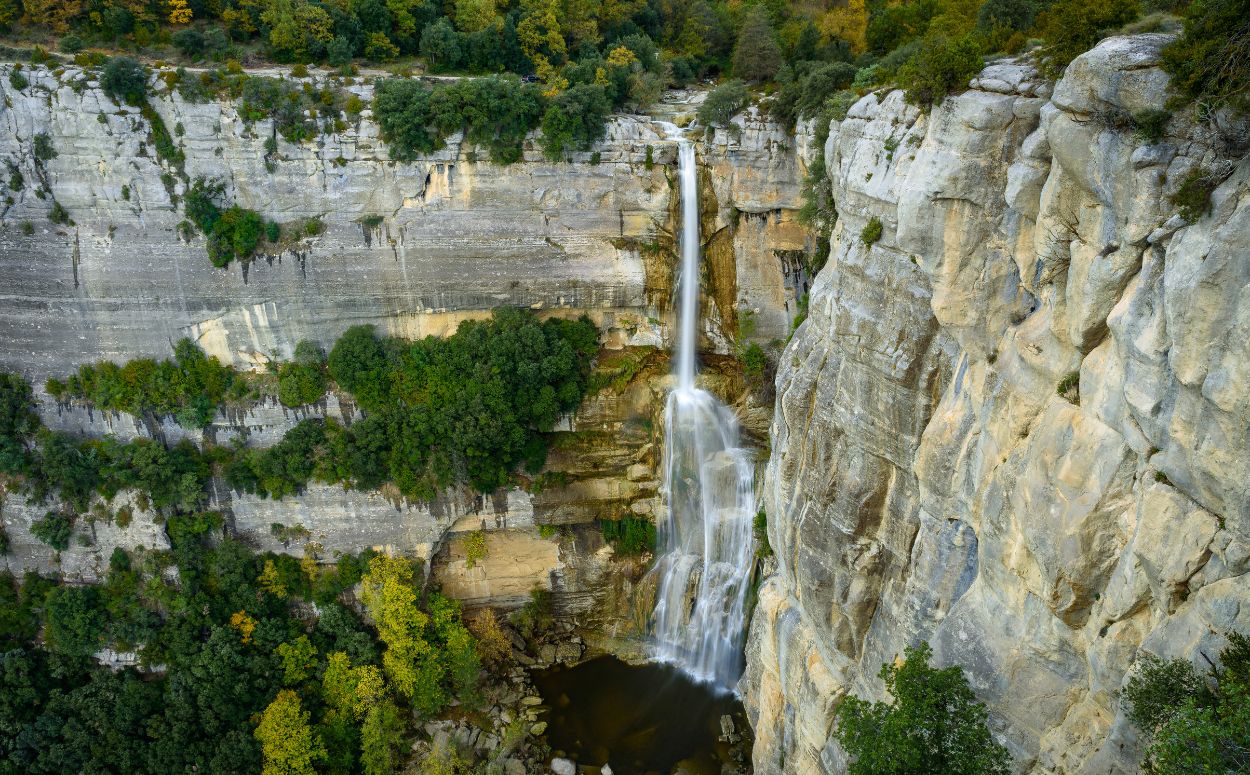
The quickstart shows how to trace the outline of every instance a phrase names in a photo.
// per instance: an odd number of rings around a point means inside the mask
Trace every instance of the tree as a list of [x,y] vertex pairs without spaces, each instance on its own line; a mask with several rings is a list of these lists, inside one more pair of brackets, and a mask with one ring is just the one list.
[[765,8],[761,6],[753,6],[748,12],[738,36],[733,55],[733,65],[734,73],[737,77],[752,81],[766,81],[776,75],[782,63],[782,58],[775,34]]
[[[821,31],[828,37],[839,38],[848,42],[852,53],[859,55],[866,51],[869,26],[869,17],[866,0],[847,0],[847,2],[825,13],[820,20]],[[924,3],[899,3],[902,6],[924,5]]]
[[191,23],[193,16],[193,11],[188,4],[188,0],[168,0],[168,21],[172,24],[179,25]]
[[543,116],[542,123],[543,136],[542,143],[545,155],[553,161],[563,159],[570,152],[587,149],[604,135],[606,120],[612,107],[603,86],[596,84],[577,84],[551,100]]
[[[429,153],[442,147],[442,140],[429,132],[430,118],[429,104],[430,90],[414,79],[392,78],[380,81],[376,87],[373,109],[383,138],[388,144],[391,158],[400,161],[412,161],[422,154]],[[334,357],[331,353],[331,373],[340,384],[350,389],[334,370]]]
[[27,470],[30,462],[27,447],[28,440],[40,426],[30,385],[19,375],[0,371],[0,473],[19,474]]
[[1250,56],[1246,56],[1250,35],[1250,0],[1195,0],[1186,9],[1183,34],[1162,51],[1163,67],[1172,77],[1171,85],[1187,99],[1200,101],[1212,107],[1228,105],[1244,114],[1250,111]]
[[718,86],[708,93],[695,115],[703,125],[724,127],[728,126],[731,118],[748,104],[750,95],[745,83],[740,80],[731,80]]
[[420,51],[432,71],[439,72],[452,70],[460,63],[462,55],[461,37],[446,17],[442,17],[435,23],[427,26],[421,36]]
[[261,743],[263,759],[262,775],[311,775],[315,774],[314,764],[326,756],[325,747],[309,725],[309,713],[303,710],[298,695],[290,690],[282,690],[263,712],[253,736]]
[[994,742],[987,727],[987,714],[984,704],[978,703],[959,666],[936,669],[928,664],[932,652],[926,642],[917,647],[906,649],[902,664],[883,664],[880,675],[893,699],[891,703],[867,702],[853,696],[845,698],[836,713],[835,736],[851,758],[849,775],[927,775],[931,773],[960,773],[964,775],[1006,775],[1010,770],[1010,756],[1006,749]]
[[30,23],[38,25],[44,25],[56,32],[64,32],[68,27],[70,23],[83,13],[85,4],[83,0],[23,0],[22,6]]
[[45,604],[48,643],[58,651],[69,655],[84,656],[92,654],[103,645],[103,637],[106,627],[105,612],[98,589],[94,587],[62,586],[55,588],[48,593]]
[[970,79],[980,72],[983,62],[979,39],[975,33],[969,33],[956,38],[938,34],[927,36],[916,54],[899,69],[898,78],[900,86],[906,90],[906,97],[909,102],[926,107],[942,101],[947,95],[959,93],[967,89]]
[[495,0],[455,0],[455,24],[460,31],[468,34],[477,32],[498,26],[500,23]]
[[1072,60],[1092,47],[1106,35],[1136,19],[1140,13],[1140,6],[1137,0],[1104,0],[1098,3],[1085,0],[1059,0],[1037,16],[1037,34],[1045,41],[1040,51],[1044,72],[1051,77],[1058,77]]
[[105,66],[100,79],[101,88],[109,97],[119,104],[123,102],[132,105],[141,105],[146,99],[148,80],[148,71],[144,65],[130,57],[113,57]]
[[371,706],[365,716],[361,729],[361,761],[366,775],[390,775],[398,770],[402,762],[399,754],[403,741],[403,725],[398,710],[392,702],[385,700]]
[[1250,638],[1235,632],[1228,634],[1228,645],[1219,655],[1220,667],[1213,667],[1204,677],[1186,660],[1165,661],[1145,653],[1125,688],[1122,700],[1129,719],[1145,732],[1149,742],[1143,765],[1145,771],[1151,774],[1244,772],[1250,770]]

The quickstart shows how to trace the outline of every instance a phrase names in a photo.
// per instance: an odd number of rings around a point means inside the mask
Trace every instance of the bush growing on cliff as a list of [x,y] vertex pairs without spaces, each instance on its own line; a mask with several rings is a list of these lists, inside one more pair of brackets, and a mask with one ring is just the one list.
[[543,133],[542,144],[545,155],[553,161],[563,160],[569,153],[588,150],[590,146],[604,136],[606,123],[612,104],[603,86],[596,84],[577,84],[548,102],[541,124]]
[[67,550],[72,532],[73,522],[70,515],[62,511],[50,511],[43,517],[31,523],[31,533],[42,542],[58,551]]
[[902,664],[884,664],[879,674],[893,701],[870,703],[853,696],[846,697],[835,714],[835,735],[852,760],[848,768],[849,775],[927,775],[931,773],[960,773],[964,775],[1007,775],[1010,771],[1011,755],[992,739],[987,724],[988,715],[984,704],[977,701],[959,665],[940,669],[930,667],[931,649],[927,643],[906,650]]
[[104,68],[100,78],[101,89],[116,103],[138,106],[146,101],[148,82],[148,70],[143,64],[130,57],[120,56],[110,59]]
[[30,463],[27,442],[40,425],[30,385],[19,375],[0,371],[0,474],[19,475],[26,471]]
[[1136,19],[1140,14],[1139,0],[1104,0],[1098,3],[1085,0],[1058,0],[1037,16],[1036,29],[1043,42],[1040,54],[1044,72],[1050,77],[1058,78],[1071,61],[1094,46],[1102,38]]
[[861,231],[860,236],[865,245],[870,247],[880,240],[883,234],[883,224],[881,220],[874,215],[864,227]]
[[899,68],[897,77],[900,86],[905,90],[908,102],[925,107],[941,102],[948,95],[960,93],[968,88],[969,81],[979,73],[983,65],[982,49],[980,39],[973,33],[954,36],[941,34],[926,38],[917,53]]
[[313,403],[319,400],[325,393],[327,382],[325,371],[326,357],[323,349],[316,342],[302,341],[295,348],[293,361],[284,363],[279,367],[278,390],[278,398],[285,406],[295,407]]
[[1186,100],[1196,101],[1208,109],[1227,106],[1243,114],[1250,111],[1250,0],[1193,0],[1185,14],[1183,34],[1163,51],[1163,67],[1172,77],[1171,86]]
[[750,93],[745,83],[740,80],[731,80],[718,86],[708,93],[696,114],[699,121],[706,126],[724,127],[728,125],[731,118],[748,104]]
[[612,545],[617,553],[623,555],[636,555],[655,552],[656,532],[655,524],[649,519],[637,517],[625,517],[617,520],[602,520],[600,524],[604,540]]
[[1165,661],[1145,653],[1125,688],[1122,701],[1128,716],[1150,739],[1142,769],[1151,774],[1242,772],[1250,770],[1250,638],[1232,631],[1228,636],[1228,645],[1219,655],[1219,667],[1212,666],[1206,675],[1199,673],[1188,660]]
[[430,90],[419,82],[411,79],[395,78],[382,80],[376,85],[373,109],[383,138],[388,144],[391,158],[401,161],[413,161],[418,155],[429,153],[441,147],[443,141],[428,130],[433,119],[429,108]]

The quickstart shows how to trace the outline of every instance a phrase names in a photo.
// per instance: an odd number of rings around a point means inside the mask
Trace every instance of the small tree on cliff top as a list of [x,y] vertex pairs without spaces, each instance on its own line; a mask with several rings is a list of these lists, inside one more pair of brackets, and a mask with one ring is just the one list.
[[959,773],[963,775],[1006,775],[1010,770],[1010,756],[1006,749],[993,741],[988,730],[986,707],[977,700],[959,666],[936,669],[929,665],[931,650],[926,642],[915,648],[907,648],[902,664],[883,664],[880,675],[893,699],[892,703],[870,703],[849,695],[837,710],[835,735],[852,760],[848,770],[851,775],[931,775],[935,773]]

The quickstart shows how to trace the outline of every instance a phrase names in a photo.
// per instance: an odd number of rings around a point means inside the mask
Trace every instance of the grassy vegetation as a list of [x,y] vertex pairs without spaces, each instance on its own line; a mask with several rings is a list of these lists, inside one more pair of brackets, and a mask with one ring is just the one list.
[[655,524],[649,519],[638,517],[624,517],[616,520],[601,520],[600,525],[604,540],[612,545],[615,551],[620,555],[633,556],[655,552],[656,532]]

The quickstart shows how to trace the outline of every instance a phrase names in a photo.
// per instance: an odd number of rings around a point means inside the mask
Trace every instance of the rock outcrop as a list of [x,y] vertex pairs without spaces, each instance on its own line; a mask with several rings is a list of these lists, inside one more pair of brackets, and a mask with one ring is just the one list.
[[[877,670],[909,646],[928,639],[940,664],[960,664],[991,712],[991,727],[1024,773],[1136,773],[1142,742],[1120,707],[1120,689],[1141,652],[1196,662],[1215,657],[1228,630],[1250,631],[1250,355],[1250,165],[1222,160],[1208,131],[1174,116],[1159,143],[1135,136],[1130,115],[1165,103],[1168,78],[1157,66],[1164,35],[1110,38],[1072,63],[1053,91],[1025,64],[1003,63],[987,68],[970,90],[922,114],[897,92],[868,94],[832,127],[825,153],[839,216],[827,265],[814,280],[808,316],[781,358],[764,505],[778,567],[761,588],[742,686],[756,731],[755,766],[759,774],[842,772],[845,757],[832,737],[833,715],[842,696],[885,697]],[[1223,177],[1207,214],[1187,226],[1170,200],[1188,173],[1202,167]],[[874,218],[883,225],[881,241],[866,245],[860,232]]]

